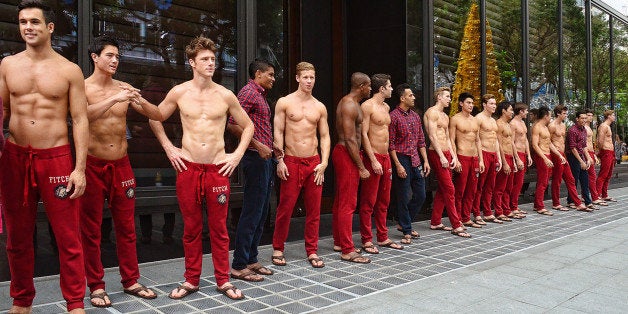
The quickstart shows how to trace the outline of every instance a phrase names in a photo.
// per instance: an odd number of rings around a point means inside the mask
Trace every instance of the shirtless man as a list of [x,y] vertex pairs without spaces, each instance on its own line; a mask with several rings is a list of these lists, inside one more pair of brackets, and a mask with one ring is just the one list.
[[87,185],[84,196],[79,201],[80,205],[81,237],[83,245],[87,283],[90,290],[91,304],[95,307],[108,307],[112,305],[105,290],[104,273],[100,252],[103,204],[106,196],[114,222],[116,234],[116,246],[122,285],[125,293],[148,299],[156,298],[156,294],[137,282],[140,277],[136,251],[135,212],[135,178],[127,155],[126,124],[126,117],[129,107],[152,119],[159,120],[161,116],[158,109],[140,96],[138,91],[126,83],[112,79],[119,64],[119,46],[116,40],[107,36],[101,36],[89,47],[90,59],[94,68],[93,74],[85,80],[85,85],[88,104],[87,111],[90,138],[88,152],[86,173]]
[[518,214],[525,217],[526,212],[525,212],[518,207],[518,200],[523,184],[524,178],[528,168],[532,165],[532,157],[530,153],[529,143],[527,133],[527,126],[524,120],[528,113],[528,106],[523,103],[516,103],[514,109],[514,116],[510,123],[511,129],[513,133],[513,138],[516,152],[521,162],[517,164],[517,172],[514,173],[513,182],[513,186],[510,197],[510,208],[513,213]]
[[[85,273],[82,249],[80,239],[78,198],[83,194],[86,186],[85,171],[88,136],[87,106],[83,78],[80,68],[53,50],[51,44],[51,37],[54,30],[54,14],[51,8],[38,1],[23,1],[18,5],[19,29],[22,38],[26,43],[26,49],[16,55],[5,57],[0,65],[0,96],[3,100],[4,120],[8,119],[9,133],[0,161],[1,187],[7,236],[7,255],[11,273],[10,294],[14,301],[8,313],[30,313],[35,291],[33,279],[34,267],[34,253],[33,238],[39,195],[43,201],[48,219],[56,236],[60,266],[60,288],[70,313],[84,313]],[[76,162],[73,166],[69,141],[67,113],[71,115]]]
[[567,117],[567,108],[563,105],[559,105],[554,108],[554,120],[547,126],[550,133],[550,141],[551,159],[553,164],[551,189],[552,193],[552,210],[568,211],[570,209],[560,204],[560,190],[561,178],[564,179],[567,188],[570,201],[568,200],[569,203],[573,202],[574,205],[570,205],[581,211],[590,211],[581,202],[576,189],[575,180],[567,163],[565,152],[565,144],[566,126],[564,122]]
[[515,154],[513,133],[509,123],[514,114],[512,103],[508,102],[501,102],[498,106],[496,111],[499,117],[496,123],[498,127],[497,132],[497,137],[499,144],[502,167],[496,176],[495,185],[495,191],[493,199],[493,203],[496,217],[503,221],[510,221],[513,219],[522,219],[523,217],[519,214],[515,214],[511,212],[510,203],[510,196],[513,184],[514,174],[517,170],[516,166],[522,163],[517,154]]
[[[458,167],[458,161],[456,156],[452,155],[453,149],[449,134],[449,117],[443,112],[444,108],[448,107],[451,101],[450,90],[448,87],[441,87],[435,90],[436,101],[434,106],[430,107],[425,113],[424,118],[427,132],[431,142],[427,153],[429,161],[438,181],[438,187],[434,199],[430,225],[430,229],[435,230],[440,230],[451,231],[452,234],[462,237],[472,237],[465,230],[460,220],[455,204],[455,190],[452,182],[451,173],[451,169]],[[442,224],[441,220],[444,207],[446,208],[448,217],[452,227],[447,227]]]
[[546,189],[549,181],[549,177],[551,169],[554,165],[551,159],[550,152],[551,140],[548,125],[550,122],[550,113],[548,108],[543,106],[543,107],[538,108],[536,116],[536,123],[532,126],[531,141],[532,148],[534,152],[533,158],[537,169],[537,178],[534,205],[534,210],[538,213],[544,215],[553,216],[553,213],[547,210],[543,202]]
[[479,136],[479,125],[478,121],[471,113],[474,107],[474,98],[470,93],[464,92],[458,97],[460,112],[456,114],[450,119],[449,134],[453,144],[452,148],[458,159],[459,163],[455,170],[458,174],[454,178],[456,208],[460,217],[463,225],[475,228],[480,228],[486,224],[482,219],[479,210],[474,213],[475,217],[475,221],[471,220],[471,210],[473,206],[474,197],[476,193],[478,176],[485,171],[484,167],[483,156],[479,153],[481,150],[481,144]]
[[[590,109],[586,109],[587,116],[588,120],[587,124],[585,124],[585,128],[587,132],[587,148],[589,153],[595,164],[600,165],[600,160],[595,153],[595,149],[593,137],[594,137],[593,131],[591,125],[593,121],[594,115],[593,111]],[[600,192],[597,187],[597,175],[595,171],[595,167],[589,167],[588,171],[589,179],[589,188],[593,204],[603,206],[608,206],[607,202],[600,196]],[[571,203],[569,197],[567,202]]]
[[612,110],[606,110],[604,113],[605,121],[598,126],[597,139],[597,143],[599,151],[599,158],[601,162],[600,171],[596,183],[598,192],[603,200],[616,202],[616,200],[608,196],[608,186],[612,175],[615,162],[614,161],[614,147],[612,139],[612,131],[610,126],[616,119],[615,112]]
[[492,117],[493,114],[496,110],[496,101],[494,96],[490,94],[485,94],[482,98],[483,111],[479,113],[475,116],[480,125],[479,135],[480,139],[485,171],[480,174],[478,180],[478,189],[474,199],[473,208],[473,213],[479,213],[481,208],[483,209],[484,220],[496,223],[504,223],[494,216],[491,207],[496,175],[501,168],[501,160],[499,155],[499,143],[497,139],[497,132],[498,128],[496,122]]
[[[317,256],[320,218],[320,207],[325,170],[328,164],[330,149],[330,142],[329,129],[327,122],[327,113],[325,105],[312,96],[312,92],[315,82],[315,69],[313,65],[307,62],[300,62],[296,68],[296,80],[299,85],[296,91],[278,100],[275,110],[274,127],[274,145],[277,150],[286,153],[278,157],[277,174],[281,181],[279,202],[277,209],[275,228],[273,236],[273,246],[272,263],[278,266],[285,266],[286,262],[283,252],[288,234],[291,216],[298,197],[302,189],[306,211],[305,234],[305,248],[308,262],[315,268],[324,268],[324,262]],[[319,141],[317,133],[320,138],[320,156],[318,155]]]
[[364,151],[363,160],[371,176],[363,182],[360,191],[360,230],[363,250],[368,253],[375,254],[379,252],[372,242],[371,218],[373,215],[377,231],[377,244],[382,247],[387,247],[395,249],[404,249],[401,245],[389,239],[386,223],[387,212],[390,199],[392,180],[392,172],[390,156],[388,152],[389,146],[389,126],[391,121],[389,113],[390,106],[384,101],[392,96],[392,88],[389,74],[376,74],[371,77],[371,86],[375,91],[372,97],[361,105],[364,115],[362,126],[363,147]]
[[[199,290],[203,251],[201,233],[203,228],[202,215],[202,201],[206,200],[208,222],[211,242],[212,258],[217,286],[216,290],[231,299],[240,300],[245,296],[229,282],[229,239],[226,223],[230,190],[229,177],[239,163],[252,138],[254,130],[253,124],[233,93],[212,80],[216,66],[215,47],[213,40],[200,36],[193,39],[186,48],[186,54],[193,73],[193,78],[172,88],[158,107],[163,120],[168,119],[178,108],[183,129],[182,148],[175,147],[168,138],[161,122],[150,120],[150,126],[164,149],[170,162],[178,172],[176,185],[178,200],[184,224],[183,241],[185,257],[185,282],[171,292],[168,296],[173,299],[180,299]],[[225,154],[224,133],[228,115],[231,115],[242,130],[239,144],[233,153]]]
[[360,156],[361,134],[361,126],[363,115],[360,105],[361,100],[370,96],[371,86],[370,78],[364,73],[356,72],[351,75],[351,91],[340,100],[336,109],[336,127],[339,139],[332,153],[332,161],[334,165],[336,183],[334,201],[332,209],[332,227],[334,242],[334,251],[341,252],[341,259],[347,260],[359,263],[367,263],[371,260],[362,256],[355,250],[352,237],[352,223],[357,201],[358,188],[360,179],[367,179],[370,175]]

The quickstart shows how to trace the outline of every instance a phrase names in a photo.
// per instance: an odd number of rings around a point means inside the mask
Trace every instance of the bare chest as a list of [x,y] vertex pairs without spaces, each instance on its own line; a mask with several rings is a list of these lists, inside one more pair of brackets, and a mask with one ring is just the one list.
[[7,86],[12,97],[20,98],[37,97],[42,97],[48,100],[56,101],[67,98],[69,87],[70,85],[68,79],[60,71],[56,71],[47,66],[37,66],[33,65],[29,68],[22,68],[22,66],[11,66],[7,72],[6,78]]
[[294,105],[289,107],[286,111],[286,116],[288,120],[297,123],[302,122],[317,123],[320,118],[320,112],[314,108],[310,106],[304,105]]
[[178,103],[182,119],[183,118],[197,120],[216,120],[225,119],[228,111],[228,105],[224,100],[218,97],[211,97],[205,98],[197,96],[188,96],[181,97]]

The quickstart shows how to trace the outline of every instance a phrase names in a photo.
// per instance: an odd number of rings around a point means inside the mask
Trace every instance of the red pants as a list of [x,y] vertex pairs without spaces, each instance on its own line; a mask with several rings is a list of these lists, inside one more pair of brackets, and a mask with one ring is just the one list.
[[387,212],[390,200],[392,177],[392,172],[390,156],[386,154],[380,154],[374,153],[375,157],[382,166],[383,174],[378,176],[373,172],[371,163],[367,157],[363,158],[366,167],[370,173],[370,177],[362,182],[360,194],[360,205],[359,209],[360,219],[360,230],[362,243],[372,242],[371,216],[374,217],[375,224],[377,231],[377,241],[382,242],[388,240],[388,229],[386,225]]
[[[588,169],[589,189],[592,201],[597,201],[600,197],[600,192],[597,187],[597,177],[594,164]],[[592,160],[595,160],[595,153],[591,151],[589,151]],[[613,155],[613,162],[611,163],[611,167],[614,167],[614,153]],[[610,175],[609,178],[610,180]]]
[[485,168],[485,172],[479,174],[477,191],[473,203],[473,212],[476,217],[480,215],[480,208],[483,207],[483,216],[489,216],[493,215],[491,207],[493,191],[495,184],[497,161],[498,163],[498,156],[496,152],[492,152],[482,151]]
[[104,199],[107,198],[115,228],[117,255],[119,263],[119,270],[123,287],[127,288],[135,284],[139,278],[139,271],[136,248],[135,220],[134,216],[135,206],[135,190],[136,184],[129,160],[127,156],[117,160],[104,160],[88,155],[87,159],[86,176],[87,183],[85,192],[79,201],[80,205],[81,237],[84,251],[85,271],[88,286],[92,292],[98,289],[105,289],[105,284],[103,280],[104,272],[101,260],[101,229]]
[[462,171],[454,176],[455,196],[456,208],[462,222],[467,222],[471,220],[470,216],[474,198],[477,188],[477,184],[479,173],[479,158],[476,156],[465,156],[457,154],[458,158],[462,166]]
[[283,252],[289,229],[291,216],[301,190],[304,190],[303,196],[306,212],[305,231],[304,229],[305,249],[308,256],[317,253],[318,246],[320,215],[320,208],[322,192],[322,185],[317,185],[314,180],[315,176],[314,169],[320,162],[320,157],[317,155],[302,158],[285,155],[284,161],[288,169],[289,175],[286,181],[281,181],[279,203],[276,210],[276,217],[275,228],[273,236],[273,249]]
[[85,274],[82,248],[80,238],[78,201],[69,198],[72,192],[66,189],[69,176],[74,168],[69,145],[46,149],[37,149],[19,146],[7,141],[0,162],[1,187],[7,235],[7,255],[11,273],[10,294],[14,300],[13,305],[23,307],[30,307],[35,296],[35,289],[33,281],[34,271],[34,252],[33,237],[37,212],[37,204],[40,197],[43,201],[48,219],[56,236],[60,265],[60,285],[62,294],[67,303],[67,311],[83,307],[83,300],[85,293]]
[[185,162],[187,170],[178,173],[176,185],[177,196],[184,224],[183,243],[185,259],[185,272],[184,276],[187,282],[195,286],[199,285],[202,266],[203,247],[201,234],[203,229],[202,212],[202,202],[204,198],[207,206],[207,215],[211,244],[212,258],[217,285],[221,286],[228,282],[229,262],[229,237],[226,223],[230,190],[229,178],[218,173],[220,166],[212,164],[204,164]]
[[[435,166],[432,169],[435,174],[438,181],[438,188],[434,198],[431,219],[431,225],[436,226],[441,224],[442,215],[445,208],[452,227],[454,228],[459,228],[461,224],[455,204],[455,190],[452,181],[451,170],[448,168],[443,168],[441,165],[440,159],[435,150],[429,149],[428,152],[428,159],[430,164]],[[442,151],[449,163],[452,160],[451,153],[448,151]]]
[[511,170],[509,174],[504,173],[503,166],[501,170],[497,173],[495,183],[495,187],[493,201],[495,215],[499,216],[504,215],[508,215],[511,213],[510,204],[510,196],[513,184],[514,173],[512,171],[516,170],[515,169],[514,159],[513,155],[506,154],[505,157],[507,163]]
[[353,216],[357,203],[357,197],[360,178],[358,169],[351,158],[346,147],[338,144],[334,148],[332,154],[332,158],[335,174],[335,195],[332,210],[332,229],[334,241],[334,245],[342,247],[343,254],[349,254],[353,249],[352,228]]
[[[538,210],[545,209],[544,202],[544,194],[549,182],[549,175],[551,168],[547,166],[541,157],[534,153],[533,157],[537,170],[537,180],[535,194],[534,205],[534,209]],[[549,154],[545,156],[551,159],[551,156]]]
[[528,166],[527,165],[527,155],[523,152],[517,152],[519,159],[523,162],[524,166],[523,170],[519,170],[513,174],[513,184],[512,189],[510,195],[510,207],[511,211],[518,210],[518,201],[521,190],[523,186],[525,175],[527,171]]
[[615,156],[613,150],[609,150],[601,149],[598,155],[601,163],[599,175],[596,182],[597,191],[602,198],[608,198],[608,187],[612,174],[615,164]]
[[[575,180],[571,172],[571,169],[568,163],[561,164],[559,157],[554,154],[551,154],[552,162],[554,166],[552,169],[552,181],[551,185],[552,197],[552,203],[554,207],[560,205],[560,191],[561,177],[565,182],[569,196],[576,206],[580,206],[581,201],[578,195],[575,183]],[[566,159],[564,152],[560,154]]]

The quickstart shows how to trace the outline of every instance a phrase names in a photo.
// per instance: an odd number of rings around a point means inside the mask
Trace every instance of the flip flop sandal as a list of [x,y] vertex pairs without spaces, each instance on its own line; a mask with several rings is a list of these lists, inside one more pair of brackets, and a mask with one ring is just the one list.
[[260,282],[264,280],[263,276],[257,277],[255,276],[260,276],[251,270],[246,271],[245,269],[243,269],[241,274],[238,275],[233,273],[230,274],[230,277],[236,279],[252,282]]
[[399,250],[403,250],[404,248],[403,246],[398,244],[391,240],[390,242],[383,244],[377,244],[381,247],[385,247],[394,249]]
[[249,268],[249,269],[257,274],[262,275],[268,276],[269,275],[273,275],[274,273],[273,271],[263,266],[259,265],[257,267]]
[[[287,264],[286,260],[285,259],[284,255],[280,255],[276,256],[271,256],[271,261],[273,265],[280,266],[286,266]],[[283,263],[281,262],[282,260],[283,262]]]
[[540,209],[542,210],[538,210],[537,213],[543,215],[551,216],[555,215],[546,209]]
[[500,224],[504,224],[502,223],[504,222],[499,219],[495,217],[489,218],[484,217],[484,221],[489,222]]
[[144,299],[153,299],[157,298],[157,294],[153,292],[153,294],[148,296],[144,296],[139,294],[141,292],[149,292],[148,288],[143,285],[140,284],[140,286],[136,288],[131,290],[125,289],[123,289],[123,293],[131,295]]
[[451,234],[461,237],[466,238],[471,238],[471,235],[468,233],[464,231],[461,231],[451,230]]
[[227,297],[232,300],[240,300],[245,298],[246,297],[242,294],[241,293],[240,297],[232,297],[227,293],[230,291],[232,291],[234,295],[237,295],[236,290],[237,292],[237,288],[235,286],[231,285],[228,286],[223,288],[218,287],[217,286],[216,291],[219,292]]
[[[308,257],[308,261],[313,268],[323,268],[325,265],[323,261],[318,257]],[[321,262],[321,264],[319,265],[314,264],[314,262]]]
[[487,223],[481,218],[476,218],[475,221],[476,224],[483,226],[483,225],[487,225]]
[[447,227],[441,224],[442,225],[436,226],[430,226],[430,230],[436,230],[451,231],[454,229],[450,227]]
[[[91,305],[94,307],[101,308],[107,308],[112,306],[112,303],[110,299],[108,304],[106,300],[105,301],[105,297],[109,298],[108,294],[104,291],[100,293],[91,293],[89,296]],[[98,304],[91,300],[92,299],[98,299],[102,300],[105,304]]]
[[[340,257],[342,258],[339,258],[343,261],[357,263],[362,264],[366,264],[371,263],[371,260],[359,254],[356,254],[351,257],[347,258]],[[362,259],[363,260],[358,260],[358,259]]]
[[563,207],[562,205],[557,205],[559,206],[552,206],[552,209],[560,211],[568,211],[571,210],[567,207]]
[[[362,249],[355,247],[354,249],[356,253],[362,253]],[[333,248],[333,251],[338,252],[342,252],[342,249],[339,249]]]
[[[368,245],[364,245],[363,244],[362,249],[365,253],[374,254],[379,254],[379,251],[377,251],[377,248],[372,244]],[[359,255],[359,252],[355,252],[358,253]],[[370,250],[372,251],[369,251]]]
[[174,299],[176,300],[181,299],[191,294],[199,291],[199,287],[193,288],[191,288],[182,284],[178,288],[177,286],[176,290],[183,290],[186,292],[182,295],[177,297],[173,296],[172,291],[168,296],[169,298]]

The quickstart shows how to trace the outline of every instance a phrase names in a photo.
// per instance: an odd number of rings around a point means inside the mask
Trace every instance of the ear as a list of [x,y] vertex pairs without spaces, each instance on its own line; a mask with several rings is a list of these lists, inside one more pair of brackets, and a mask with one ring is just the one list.
[[195,67],[195,63],[194,59],[188,59],[188,61],[191,67],[193,68]]
[[95,53],[91,53],[90,56],[92,59],[95,64],[97,62],[96,58],[99,56]]
[[54,23],[51,22],[47,24],[47,26],[49,33],[53,33],[54,31],[55,26]]

